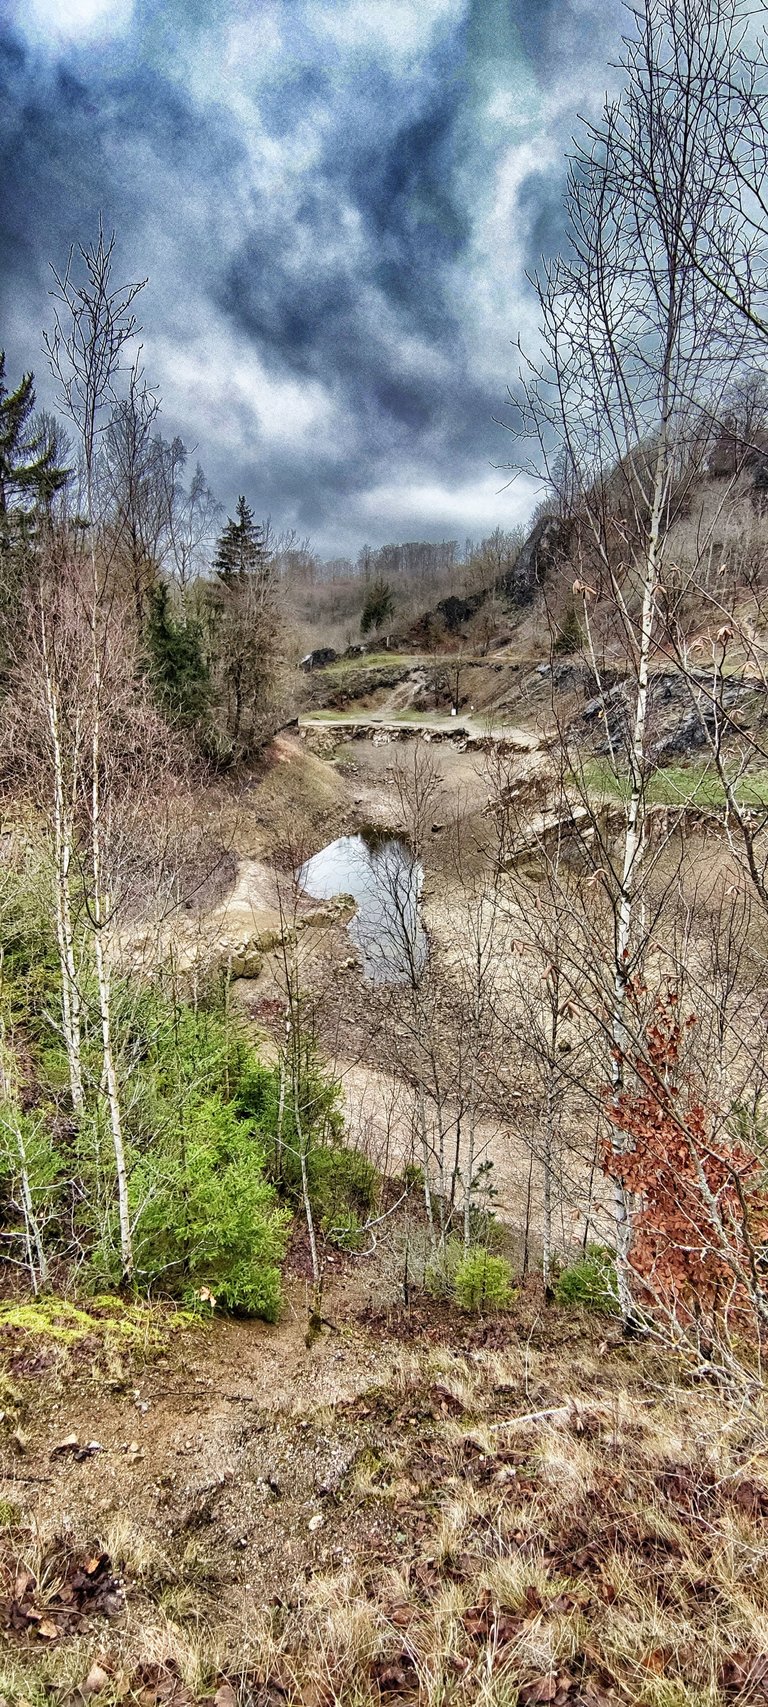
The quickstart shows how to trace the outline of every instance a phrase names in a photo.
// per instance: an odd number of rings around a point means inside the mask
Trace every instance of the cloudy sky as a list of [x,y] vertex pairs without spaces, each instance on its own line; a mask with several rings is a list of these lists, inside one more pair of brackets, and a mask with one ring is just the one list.
[[117,232],[121,274],[150,280],[141,302],[146,369],[163,398],[163,428],[196,447],[215,490],[230,511],[239,491],[278,526],[294,525],[327,555],[356,552],[364,541],[475,536],[525,519],[535,498],[526,480],[507,485],[511,443],[496,422],[516,370],[515,339],[535,337],[535,317],[524,273],[559,242],[564,151],[579,111],[593,111],[610,77],[621,26],[621,0],[0,0],[0,334],[12,377],[22,365],[35,367],[40,402],[54,400],[39,344],[49,317],[48,262],[63,263],[70,243],[93,235],[100,211]]

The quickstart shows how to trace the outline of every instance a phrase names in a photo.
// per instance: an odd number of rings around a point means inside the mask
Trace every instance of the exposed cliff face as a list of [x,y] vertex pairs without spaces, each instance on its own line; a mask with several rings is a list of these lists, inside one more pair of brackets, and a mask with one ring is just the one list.
[[[670,671],[653,674],[650,685],[650,756],[655,763],[664,764],[706,747],[715,723],[715,711],[712,704],[710,679],[702,673],[687,678]],[[628,749],[632,694],[632,681],[623,678],[614,680],[602,697],[593,695],[582,710],[578,721],[599,755],[624,755]],[[764,722],[768,714],[768,693],[755,679],[734,676],[723,683],[720,702],[722,710],[732,718],[731,727],[725,730],[726,739],[740,727]]]
[[502,579],[499,590],[514,605],[528,605],[533,599],[537,591],[566,558],[574,530],[574,521],[553,516],[544,516],[537,522],[522,548],[514,565]]
[[454,640],[462,635],[477,613],[495,597],[517,610],[523,610],[532,604],[537,592],[566,560],[575,525],[574,521],[546,515],[537,522],[511,567],[502,574],[494,585],[460,597],[454,594],[439,601],[432,609],[425,611],[411,627],[407,635],[396,637],[393,643],[399,644],[405,641],[413,645],[427,645],[436,625]]

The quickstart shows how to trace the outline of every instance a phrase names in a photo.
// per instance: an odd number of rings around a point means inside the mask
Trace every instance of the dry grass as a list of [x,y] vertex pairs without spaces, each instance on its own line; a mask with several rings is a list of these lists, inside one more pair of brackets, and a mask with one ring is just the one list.
[[[628,1350],[612,1327],[613,1339],[599,1346],[594,1334],[497,1348],[381,1347],[386,1376],[359,1399],[300,1418],[281,1414],[279,1428],[357,1439],[355,1461],[323,1508],[323,1527],[307,1546],[304,1568],[285,1580],[276,1596],[263,1595],[256,1552],[241,1566],[233,1535],[217,1527],[180,1534],[166,1546],[123,1509],[113,1514],[100,1539],[128,1584],[127,1612],[107,1627],[83,1630],[45,1651],[17,1638],[0,1663],[0,1690],[11,1707],[65,1701],[98,1659],[107,1672],[104,1705],[171,1701],[174,1707],[210,1700],[224,1679],[232,1685],[237,1707],[374,1707],[385,1697],[426,1707],[530,1707],[538,1701],[656,1707],[721,1707],[740,1700],[765,1701],[768,1684],[768,1456],[765,1418],[729,1411],[712,1391],[687,1389],[651,1352]],[[50,1536],[37,1536],[41,1596],[48,1593],[45,1558]],[[516,1426],[515,1419],[560,1400],[561,1412]],[[295,1525],[288,1508],[275,1501],[263,1521]]]

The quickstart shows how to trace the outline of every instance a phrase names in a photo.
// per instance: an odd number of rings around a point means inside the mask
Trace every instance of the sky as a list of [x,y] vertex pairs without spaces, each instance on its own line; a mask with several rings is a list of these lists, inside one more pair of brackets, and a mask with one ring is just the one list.
[[149,276],[140,304],[145,372],[162,397],[164,435],[181,434],[229,514],[239,493],[277,528],[293,527],[326,557],[355,554],[365,542],[473,537],[525,523],[537,498],[532,481],[507,469],[516,447],[500,422],[518,369],[517,338],[536,348],[535,302],[525,276],[562,241],[565,153],[579,114],[594,115],[612,75],[623,19],[620,0],[0,0],[0,336],[11,378],[33,367],[40,405],[56,406],[40,338],[51,317],[49,263],[64,264],[70,244],[93,239],[100,214],[116,234],[120,280]]

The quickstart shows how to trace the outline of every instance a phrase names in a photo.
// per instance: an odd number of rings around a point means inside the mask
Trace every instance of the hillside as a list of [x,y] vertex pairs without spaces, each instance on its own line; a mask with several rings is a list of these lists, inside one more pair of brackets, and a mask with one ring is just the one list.
[[686,1384],[653,1348],[627,1344],[612,1319],[544,1305],[536,1287],[523,1292],[509,1315],[474,1322],[435,1305],[382,1308],[380,1272],[364,1262],[333,1284],[326,1302],[331,1324],[308,1349],[304,1343],[300,1283],[280,1329],[222,1322],[178,1328],[156,1313],[149,1359],[116,1349],[101,1312],[82,1338],[37,1334],[8,1323],[1,1329],[7,1380],[0,1603],[6,1623],[0,1674],[6,1699],[198,1704],[361,1701],[639,1703],[761,1701],[768,1673],[768,1631],[763,1564],[768,1516],[768,1469],[763,1428],[754,1417],[734,1418],[708,1389]]

